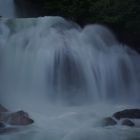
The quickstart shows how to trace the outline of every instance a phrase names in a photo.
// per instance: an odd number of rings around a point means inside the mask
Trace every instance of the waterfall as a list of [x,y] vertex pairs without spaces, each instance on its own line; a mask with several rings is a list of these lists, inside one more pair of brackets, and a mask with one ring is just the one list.
[[108,29],[100,25],[91,25],[87,26],[83,29],[77,25],[69,22],[59,17],[45,17],[34,19],[35,18],[28,19],[2,20],[0,27],[1,38],[0,42],[1,46],[1,83],[2,85],[1,90],[2,94],[1,99],[3,102],[8,101],[8,97],[15,102],[29,102],[32,100],[41,102],[43,100],[47,102],[49,101],[62,102],[70,104],[83,104],[83,102],[99,102],[103,101],[120,102],[137,102],[140,100],[139,91],[139,61],[135,61],[140,59],[139,55],[137,53],[126,46],[120,44]]
[[13,134],[0,135],[0,140],[19,140],[19,139],[34,140],[116,140],[140,139],[139,129],[132,128],[122,128],[121,126],[101,127],[99,121],[104,117],[109,116],[118,110],[133,107],[139,107],[140,95],[140,56],[133,50],[117,41],[114,35],[105,27],[97,24],[93,25],[89,25],[82,28],[78,25],[72,22],[67,21],[60,17],[44,17],[40,18],[16,19],[0,19],[0,103],[11,110],[16,110],[21,109],[27,111],[34,120],[35,122],[33,126],[29,127],[25,127],[25,131],[19,132]]
[[16,13],[15,9],[14,0],[0,0],[0,16],[8,18],[12,18],[16,17]]

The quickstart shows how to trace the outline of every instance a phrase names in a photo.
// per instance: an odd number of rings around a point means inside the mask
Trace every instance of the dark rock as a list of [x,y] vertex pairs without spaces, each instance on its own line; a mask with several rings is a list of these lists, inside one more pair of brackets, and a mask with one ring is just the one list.
[[8,109],[7,109],[0,104],[0,112],[8,112]]
[[8,120],[8,119],[10,112],[0,112],[0,122],[2,122],[6,123]]
[[20,111],[16,112],[10,113],[12,112],[5,112],[7,113],[4,112],[0,113],[0,122],[2,122],[12,125],[28,125],[33,123],[34,121],[29,117],[28,113],[27,113],[23,111]]
[[0,122],[0,129],[3,128],[5,128],[6,127],[4,123],[2,122]]
[[128,109],[118,112],[114,113],[113,116],[114,117],[119,120],[123,118],[129,118],[136,119],[140,119],[140,109]]
[[135,125],[131,120],[127,119],[122,121],[122,125],[130,126],[131,127],[135,126]]
[[[25,126],[33,123],[34,121],[29,117],[28,113],[27,113],[23,111],[11,112],[7,110],[9,109],[4,108],[1,104],[0,107],[0,135],[14,133],[19,131],[20,129],[21,128],[17,126]],[[4,124],[14,125],[10,127],[6,127],[6,125]],[[16,127],[14,126],[15,124],[16,126]]]
[[102,125],[105,126],[116,125],[117,123],[114,119],[110,117],[107,117],[102,120]]
[[13,127],[8,127],[6,128],[0,129],[0,135],[8,134],[12,133],[20,131],[18,130],[20,129]]
[[15,125],[28,125],[33,123],[34,122],[29,116],[26,112],[22,111],[17,111],[19,112],[12,113],[9,115],[8,120],[8,124]]

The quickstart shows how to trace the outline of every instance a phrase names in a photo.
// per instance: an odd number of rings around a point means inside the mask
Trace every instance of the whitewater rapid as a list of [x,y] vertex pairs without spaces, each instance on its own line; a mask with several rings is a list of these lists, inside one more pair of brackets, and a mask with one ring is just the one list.
[[28,111],[35,121],[34,125],[26,129],[22,132],[11,135],[0,136],[1,140],[17,140],[21,139],[34,140],[112,140],[131,140],[134,138],[140,138],[139,134],[139,128],[132,129],[127,127],[118,126],[114,127],[101,127],[99,121],[104,117],[110,116],[116,111],[121,110],[126,108],[139,107],[140,95],[139,96],[140,86],[140,56],[133,50],[132,50],[127,46],[118,42],[114,35],[105,27],[100,25],[89,25],[83,28],[75,23],[66,20],[60,17],[44,17],[40,18],[16,19],[0,19],[0,92],[0,103],[12,110],[22,109]]

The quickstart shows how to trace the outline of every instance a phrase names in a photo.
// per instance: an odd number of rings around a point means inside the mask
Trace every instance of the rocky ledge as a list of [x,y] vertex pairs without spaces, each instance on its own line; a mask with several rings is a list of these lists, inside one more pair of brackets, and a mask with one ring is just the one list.
[[13,112],[10,111],[6,108],[1,105],[0,106],[0,134],[5,134],[9,133],[18,132],[19,128],[19,127],[24,126],[30,125],[34,123],[33,119],[30,118],[29,114],[23,111],[19,111]]

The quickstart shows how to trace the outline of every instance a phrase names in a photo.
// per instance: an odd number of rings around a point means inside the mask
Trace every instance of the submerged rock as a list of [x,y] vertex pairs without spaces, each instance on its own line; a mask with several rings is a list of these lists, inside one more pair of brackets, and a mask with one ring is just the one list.
[[132,127],[136,125],[131,121],[132,120],[126,119],[122,121],[122,125],[128,126]]
[[114,119],[110,117],[107,117],[102,120],[102,124],[103,126],[107,126],[116,125],[117,123]]
[[125,118],[139,119],[140,119],[140,109],[128,109],[118,112],[114,113],[113,116],[114,117],[119,120]]

